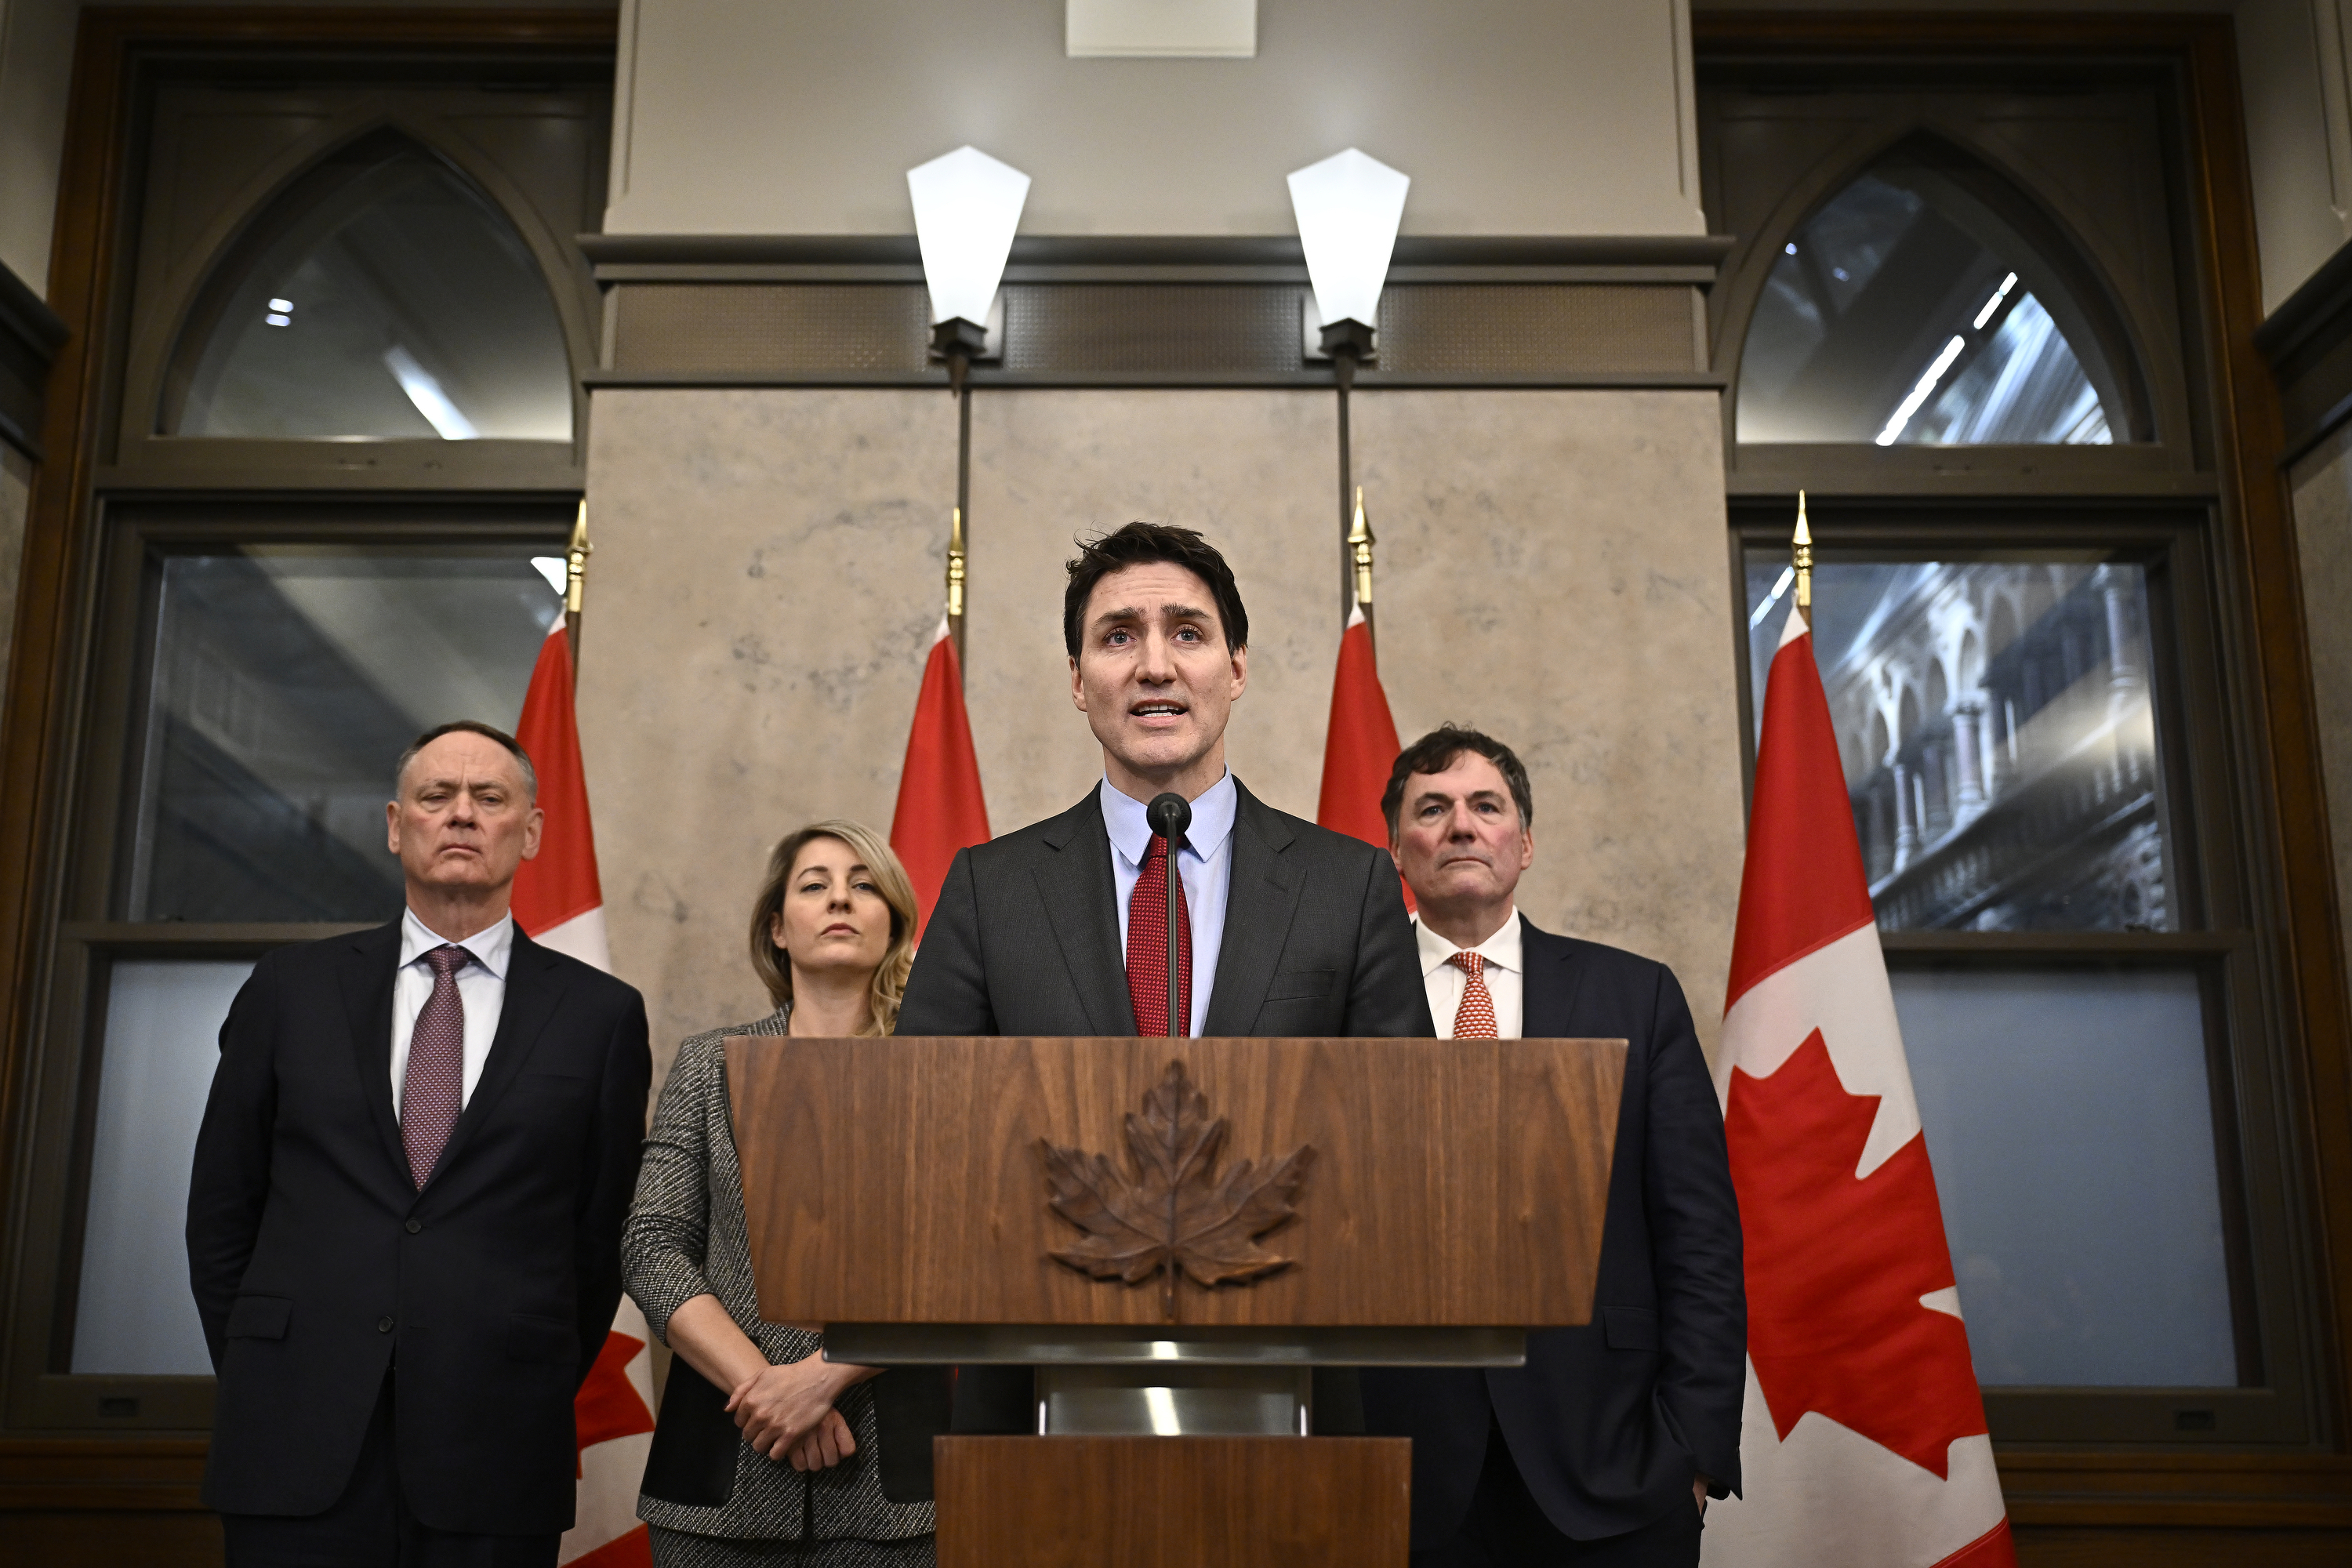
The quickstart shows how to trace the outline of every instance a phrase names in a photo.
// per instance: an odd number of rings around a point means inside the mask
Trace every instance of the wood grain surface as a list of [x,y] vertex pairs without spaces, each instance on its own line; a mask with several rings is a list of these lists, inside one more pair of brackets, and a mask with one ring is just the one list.
[[935,1439],[939,1568],[1406,1568],[1409,1548],[1410,1440],[1398,1438],[1020,1436],[942,1436]]
[[1074,1324],[1164,1322],[1158,1283],[1096,1282],[1047,1256],[1080,1234],[1049,1210],[1039,1140],[1128,1157],[1121,1124],[1176,1058],[1230,1128],[1223,1160],[1263,1158],[1312,1143],[1318,1156],[1297,1197],[1297,1219],[1265,1238],[1294,1265],[1252,1284],[1208,1289],[1186,1280],[1176,1292],[1176,1321],[1203,1325],[1535,1326],[1581,1324],[1590,1317],[1624,1058],[1623,1041],[1030,1038],[732,1039],[727,1065],[761,1310],[774,1321]]

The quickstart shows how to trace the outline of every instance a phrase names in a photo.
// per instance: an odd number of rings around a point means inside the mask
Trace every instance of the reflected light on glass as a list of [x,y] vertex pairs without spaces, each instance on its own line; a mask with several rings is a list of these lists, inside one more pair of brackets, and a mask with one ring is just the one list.
[[934,323],[957,319],[984,324],[1003,271],[1031,182],[1030,176],[968,145],[909,170],[907,176]]
[[1288,189],[1322,324],[1352,319],[1370,326],[1377,323],[1377,311],[1411,178],[1352,148],[1287,175]]
[[1875,444],[1884,447],[1893,445],[1919,407],[1932,393],[1945,373],[1965,347],[1965,339],[1956,334],[1948,342],[1896,408],[1874,440]]
[[266,313],[264,319],[266,324],[276,327],[283,327],[290,324],[290,317],[283,312],[273,311]]
[[417,411],[445,440],[469,440],[478,437],[478,428],[457,407],[438,381],[403,347],[396,344],[383,353],[383,362]]
[[1981,331],[1991,319],[2018,280],[2018,275],[2012,271],[2007,274],[2000,287],[1982,307],[1971,322],[1972,330]]
[[1751,630],[1761,625],[1794,580],[1795,569],[1792,565],[1785,568],[1774,585],[1751,614],[1749,626]]
[[1153,1433],[1161,1436],[1181,1436],[1181,1428],[1173,1402],[1171,1390],[1164,1387],[1151,1387],[1144,1390],[1146,1407]]
[[568,563],[566,558],[558,556],[539,556],[530,558],[530,563],[547,582],[551,589],[560,596],[564,595],[568,588]]

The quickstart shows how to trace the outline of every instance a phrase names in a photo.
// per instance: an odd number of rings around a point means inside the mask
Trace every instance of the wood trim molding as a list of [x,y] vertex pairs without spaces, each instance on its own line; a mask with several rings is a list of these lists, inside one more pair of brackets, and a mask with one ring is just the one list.
[[2294,464],[2352,416],[2352,242],[2340,247],[2255,330],[2254,343],[2268,362],[2279,385],[2285,433],[2282,466]]
[[43,455],[38,437],[49,370],[68,332],[66,324],[37,292],[4,264],[0,264],[0,438],[37,462]]

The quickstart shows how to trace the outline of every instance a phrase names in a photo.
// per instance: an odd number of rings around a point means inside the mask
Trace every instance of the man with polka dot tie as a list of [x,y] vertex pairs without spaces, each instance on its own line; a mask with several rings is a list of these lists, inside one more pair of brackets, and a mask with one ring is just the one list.
[[203,1501],[222,1514],[227,1568],[334,1563],[340,1568],[552,1568],[577,1496],[573,1396],[603,1347],[620,1293],[619,1236],[637,1170],[650,1067],[643,998],[628,984],[523,936],[508,912],[518,865],[536,851],[541,823],[531,762],[509,735],[464,721],[426,732],[399,760],[385,823],[405,891],[401,919],[375,930],[270,952],[233,1003],[194,1160],[187,1230],[192,1283],[220,1384]]
[[1448,1039],[1625,1038],[1628,1055],[1592,1322],[1584,1328],[1530,1331],[1524,1368],[1364,1371],[1361,1383],[1368,1432],[1413,1437],[1412,1568],[1587,1563],[1620,1568],[1687,1568],[1696,1563],[1706,1500],[1737,1489],[1746,1336],[1740,1231],[1717,1104],[1681,990],[1665,966],[1613,948],[1545,933],[1516,910],[1516,888],[1534,858],[1531,786],[1510,748],[1476,731],[1449,725],[1418,740],[1397,758],[1383,800],[1395,864],[1416,898],[1418,949],[1432,1016]]

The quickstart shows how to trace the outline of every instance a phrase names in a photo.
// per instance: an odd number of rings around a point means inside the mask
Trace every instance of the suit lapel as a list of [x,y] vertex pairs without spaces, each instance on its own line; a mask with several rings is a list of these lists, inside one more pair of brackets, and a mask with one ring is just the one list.
[[1236,806],[1224,931],[1203,1033],[1211,1037],[1249,1034],[1263,1007],[1303,890],[1303,879],[1283,858],[1295,837],[1277,814],[1264,806],[1235,779]]
[[390,1074],[394,987],[399,955],[401,925],[396,922],[348,937],[339,976],[361,1092],[383,1148],[404,1186],[412,1181],[394,1109]]
[[436,1165],[436,1173],[450,1169],[477,1129],[490,1115],[532,1051],[553,1012],[563,990],[553,956],[524,935],[519,926],[514,931],[499,1022],[481,1075]]
[[1085,799],[1048,825],[1041,838],[1050,852],[1034,867],[1034,875],[1081,1008],[1093,1032],[1104,1036],[1130,1036],[1136,1031],[1120,942],[1111,853],[1097,793],[1090,790]]
[[1576,1005],[1584,978],[1576,946],[1568,940],[1537,929],[1522,914],[1522,959],[1525,975],[1522,1004],[1522,1036],[1530,1038],[1580,1038],[1573,1025]]

